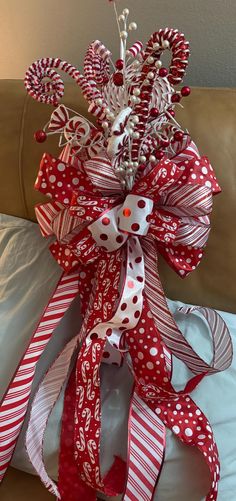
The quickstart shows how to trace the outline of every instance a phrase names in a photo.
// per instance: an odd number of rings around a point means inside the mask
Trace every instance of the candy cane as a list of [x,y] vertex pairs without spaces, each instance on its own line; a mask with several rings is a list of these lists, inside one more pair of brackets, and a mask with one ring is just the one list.
[[97,360],[97,354],[101,349],[101,347],[99,343],[95,343],[92,347],[92,361],[94,364]]
[[85,383],[87,382],[87,371],[88,371],[90,367],[90,363],[86,360],[87,361],[82,362],[81,367],[81,371],[84,384]]
[[111,284],[111,280],[109,278],[105,279],[102,283],[102,287],[104,288],[103,291],[103,295],[106,296],[109,290]]
[[76,388],[76,393],[79,398],[78,405],[79,408],[82,408],[83,403],[84,399],[84,387],[80,386],[78,386],[77,390]]
[[108,317],[109,312],[111,309],[111,303],[109,302],[105,302],[103,305],[104,320],[106,320]]
[[94,386],[99,387],[100,385],[100,381],[98,375],[99,377],[99,369],[100,369],[99,365],[97,365],[94,367],[93,374],[93,382]]
[[87,383],[87,393],[86,393],[88,401],[89,400],[93,400],[95,396],[95,391],[92,391],[92,381],[90,378]]
[[93,439],[90,439],[87,444],[87,447],[91,463],[93,464],[95,463],[95,459],[94,452],[97,448],[96,443]]
[[111,53],[100,41],[96,40],[90,44],[87,50],[84,62],[84,72],[86,77],[89,81],[94,80],[100,85],[106,84],[109,78],[109,61],[111,57]]
[[[84,431],[82,427],[80,427],[79,430],[79,436],[76,441],[76,446],[79,451],[84,451],[86,446]],[[78,439],[79,437],[79,441]]]
[[104,276],[107,268],[107,261],[105,260],[101,260],[100,263],[99,275],[102,280]]
[[140,54],[143,48],[143,43],[140,41],[136,41],[127,51],[127,55],[130,55],[135,58],[139,54]]
[[90,424],[91,420],[91,410],[89,408],[85,408],[82,412],[82,418],[85,418],[86,419],[85,424],[85,431],[87,432],[89,429]]
[[[88,102],[101,97],[101,93],[97,88],[95,82],[90,82],[82,75],[78,69],[69,63],[58,58],[44,58],[36,61],[29,67],[26,73],[24,82],[26,89],[30,96],[38,101],[43,103],[56,105],[62,97],[64,93],[64,84],[62,79],[58,73],[53,69],[55,68],[63,71],[72,77],[81,88],[83,95]],[[50,78],[50,82],[44,83],[43,78]]]
[[90,464],[91,463],[85,462],[84,461],[83,466],[84,472],[86,477],[89,482],[91,482],[91,476],[90,476],[92,472],[92,468]]
[[180,83],[183,79],[188,63],[190,53],[189,46],[189,42],[185,38],[184,34],[179,32],[177,29],[172,29],[166,28],[160,30],[152,35],[147,45],[147,48],[145,54],[145,60],[151,55],[155,56],[155,53],[160,59],[160,56],[164,50],[169,49],[172,51],[172,55],[171,62],[169,68],[169,74],[168,78],[170,82],[175,85]]
[[101,310],[102,306],[103,293],[101,292],[99,293],[98,294],[98,301],[94,303],[94,310]]
[[92,114],[97,118],[101,120],[103,120],[105,118],[106,114],[103,108],[95,103],[96,102],[92,101],[89,106],[88,111],[88,112]]
[[100,420],[100,398],[97,398],[95,406],[95,409],[94,414],[95,420],[99,422]]
[[110,259],[108,266],[108,270],[111,274],[112,273],[115,271],[116,267],[114,266],[114,262],[116,258],[117,257],[113,254]]
[[134,107],[134,113],[139,117],[139,122],[136,126],[136,129],[139,134],[138,137],[133,139],[131,150],[131,156],[133,161],[138,161],[141,144],[145,134],[148,120],[149,118],[149,111],[152,100],[155,78],[160,71],[156,64],[164,50],[169,49],[172,51],[172,56],[168,78],[169,82],[173,84],[179,84],[182,80],[188,63],[189,51],[189,44],[182,33],[177,30],[166,28],[154,33],[148,41],[144,57],[144,60],[138,85],[142,87],[142,101]]
[[96,484],[102,488],[104,484],[103,483],[102,481],[101,483],[100,474],[100,470],[98,466],[95,467],[95,472]]

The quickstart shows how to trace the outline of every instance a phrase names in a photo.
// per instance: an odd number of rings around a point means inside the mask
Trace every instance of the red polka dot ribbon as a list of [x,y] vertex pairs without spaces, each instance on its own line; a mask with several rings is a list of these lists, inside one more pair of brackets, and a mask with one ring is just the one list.
[[[211,472],[212,482],[207,501],[216,499],[219,474],[218,454],[210,424],[188,395],[206,374],[212,374],[229,366],[232,356],[230,337],[224,322],[217,313],[207,309],[200,310],[209,326],[213,338],[214,354],[212,363],[208,364],[197,355],[179,330],[167,306],[158,273],[158,252],[162,255],[178,274],[183,277],[196,268],[202,257],[210,228],[209,217],[212,207],[212,194],[221,191],[207,157],[200,157],[192,142],[185,150],[171,160],[164,158],[148,173],[137,179],[131,192],[124,192],[113,172],[111,163],[107,157],[97,157],[76,166],[46,154],[43,157],[35,187],[52,199],[48,203],[37,205],[36,212],[43,236],[55,234],[56,238],[50,249],[55,259],[68,275],[80,267],[83,323],[80,332],[62,351],[46,375],[37,392],[33,403],[26,440],[26,445],[31,461],[49,490],[64,501],[81,499],[96,500],[96,490],[112,496],[124,491],[124,501],[151,500],[162,464],[165,445],[165,427],[170,428],[183,443],[197,446],[203,454]],[[103,476],[100,469],[101,409],[99,368],[102,362],[117,364],[128,363],[134,378],[134,391],[130,408],[127,465],[117,457],[107,475]],[[47,420],[63,386],[67,381],[72,361],[80,344],[75,367],[67,384],[63,416],[58,487],[49,477],[43,464],[42,449]],[[172,369],[172,355],[178,356],[194,374],[182,391],[177,392],[171,383]]]

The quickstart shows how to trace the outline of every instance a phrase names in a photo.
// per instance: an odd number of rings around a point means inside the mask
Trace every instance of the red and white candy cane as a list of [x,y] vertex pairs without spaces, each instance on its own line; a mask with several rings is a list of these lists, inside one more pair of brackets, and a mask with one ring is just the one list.
[[179,32],[177,29],[172,29],[166,28],[160,30],[152,35],[147,45],[146,53],[146,57],[153,56],[153,51],[160,58],[163,51],[167,49],[171,50],[172,54],[171,63],[170,61],[168,79],[172,85],[176,85],[181,83],[184,77],[187,66],[190,53],[189,46],[189,42],[185,38],[184,34]]
[[104,85],[108,82],[110,73],[109,68],[109,64],[111,56],[111,52],[99,41],[97,40],[90,44],[87,50],[84,62],[84,74],[88,81],[93,80],[100,85]]
[[127,55],[129,55],[135,58],[142,52],[143,47],[143,43],[140,41],[136,41],[127,51]]
[[[24,81],[26,89],[30,96],[40,102],[48,104],[57,105],[64,93],[64,84],[62,79],[55,69],[63,71],[74,79],[80,87],[85,98],[88,102],[101,97],[101,93],[97,88],[95,82],[90,82],[82,75],[78,69],[69,63],[58,58],[44,58],[36,61],[28,68]],[[43,79],[48,77],[50,81],[45,83]]]
[[[161,77],[168,77],[169,82],[176,85],[182,81],[188,61],[189,53],[189,46],[183,34],[173,29],[165,28],[167,29],[161,29],[153,34],[148,42],[144,56],[144,61],[141,72],[141,76],[138,85],[141,86],[141,102],[136,105],[134,112],[138,115],[139,121],[136,127],[140,137],[134,139],[132,143],[132,160],[137,162],[139,155],[140,147],[146,130],[146,126],[150,113],[150,107],[152,100],[152,96],[155,78],[158,74]],[[168,75],[168,69],[164,73],[163,68],[160,70],[157,63],[159,60],[162,53],[165,49],[170,49],[172,52],[172,57]]]

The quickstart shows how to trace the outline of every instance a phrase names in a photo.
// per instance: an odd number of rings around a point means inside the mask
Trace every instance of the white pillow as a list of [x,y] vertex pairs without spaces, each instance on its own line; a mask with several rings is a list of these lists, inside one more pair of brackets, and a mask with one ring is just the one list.
[[[0,345],[1,393],[4,391],[28,342],[44,308],[56,284],[61,272],[48,251],[48,241],[42,238],[36,224],[9,216],[0,215]],[[232,367],[225,372],[204,379],[192,395],[197,404],[204,411],[213,427],[220,454],[221,464],[221,476],[218,501],[233,501],[236,490],[236,401],[235,397],[236,385],[236,361],[234,357]],[[199,501],[204,500],[209,487],[209,477],[208,470],[201,456],[195,448],[184,446],[167,429],[167,444],[164,464],[155,494],[155,501]],[[102,370],[102,397],[103,403],[102,436],[102,470],[106,471],[111,464],[114,454],[126,457],[128,405],[132,381],[126,367],[119,368],[103,365]],[[77,332],[80,324],[79,303],[78,298],[73,304],[55,333],[37,366],[32,395],[35,391],[38,383],[45,371],[67,340]],[[202,356],[209,360],[211,344],[205,323],[197,315],[185,316],[177,312],[182,303],[169,300],[169,305],[183,333]],[[49,473],[53,478],[57,478],[58,440],[60,432],[60,424],[63,402],[62,394],[49,420],[44,449],[45,460]],[[35,473],[25,454],[24,438],[27,421],[22,430],[11,465],[30,473]],[[236,315],[220,312],[231,332],[234,345],[236,342]],[[178,382],[183,381],[186,375],[185,367],[179,362],[175,360],[174,373]]]

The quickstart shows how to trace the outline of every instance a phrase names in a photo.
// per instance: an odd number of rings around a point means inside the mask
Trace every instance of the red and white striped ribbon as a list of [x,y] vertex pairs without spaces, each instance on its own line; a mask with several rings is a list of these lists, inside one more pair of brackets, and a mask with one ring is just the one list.
[[130,432],[129,439],[129,449],[128,453],[129,457],[127,482],[125,494],[123,500],[126,501],[148,501],[152,499],[156,483],[162,466],[165,444],[165,426],[158,417],[136,393],[134,393],[131,403],[129,422],[129,428]]
[[26,413],[37,362],[45,349],[54,331],[78,292],[78,271],[68,276],[63,274],[51,298],[30,341],[29,345],[14,375],[0,406],[0,481],[1,481],[10,462],[24,419]]
[[202,359],[197,354],[183,336],[169,310],[159,276],[157,270],[157,255],[155,245],[151,239],[145,237],[142,242],[142,246],[145,260],[145,286],[146,296],[157,327],[160,332],[167,347],[171,353],[184,362],[193,373],[197,375],[203,373],[212,374],[226,369],[230,366],[232,359],[232,344],[229,332],[226,325],[219,315],[213,310],[198,308],[182,309],[182,312],[188,313],[197,309],[202,310],[202,312],[208,322],[213,338],[214,355],[212,363],[208,364]]

